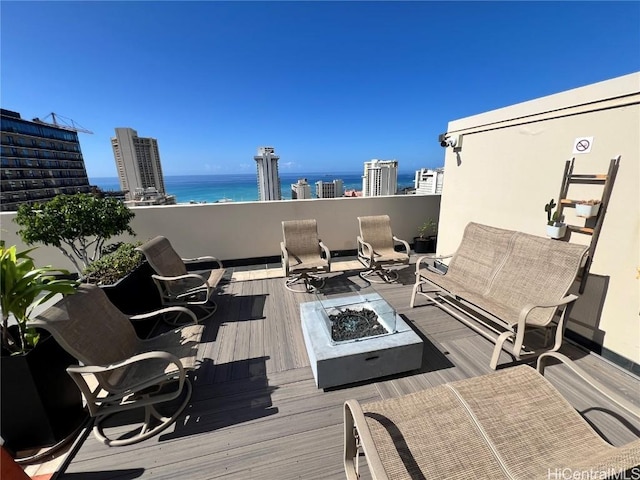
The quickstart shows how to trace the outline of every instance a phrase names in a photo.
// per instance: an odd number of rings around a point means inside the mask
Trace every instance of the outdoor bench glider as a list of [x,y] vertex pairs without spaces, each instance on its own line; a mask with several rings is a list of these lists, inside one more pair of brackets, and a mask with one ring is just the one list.
[[[538,371],[527,365],[521,365],[485,375],[445,384],[396,398],[362,404],[355,400],[346,401],[344,407],[344,463],[347,479],[359,479],[358,461],[361,450],[364,454],[373,480],[436,479],[521,479],[525,480],[557,478],[633,478],[640,473],[640,438],[620,447],[614,447],[602,439],[589,424],[543,376],[546,361],[550,358],[559,359],[585,381],[628,412],[640,418],[640,407],[602,386],[563,355],[553,352],[542,354],[538,360]],[[585,471],[597,476],[581,476]]]
[[[496,344],[489,366],[495,370],[505,340],[513,342],[512,354],[518,360],[523,356],[530,355],[534,356],[546,350],[557,351],[562,344],[568,306],[579,297],[567,293],[574,281],[587,251],[587,246],[558,241],[510,230],[501,229],[471,222],[467,225],[461,242],[455,254],[447,256],[423,256],[416,260],[416,279],[411,298],[411,307],[415,306],[416,295],[420,295]],[[552,347],[534,352],[523,348],[525,332],[528,328],[544,328],[548,334],[556,326],[555,341]],[[428,259],[450,258],[446,274],[429,267],[424,261]]]

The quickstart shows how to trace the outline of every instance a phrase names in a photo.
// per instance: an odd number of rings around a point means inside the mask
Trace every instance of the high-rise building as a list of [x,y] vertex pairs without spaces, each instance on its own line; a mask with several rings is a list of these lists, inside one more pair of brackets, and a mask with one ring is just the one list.
[[257,165],[257,181],[260,201],[277,200],[281,200],[281,187],[278,169],[278,164],[279,156],[275,155],[275,151],[274,147],[266,147],[258,147],[257,154],[254,158]]
[[362,194],[363,197],[394,195],[397,193],[397,182],[398,162],[395,160],[380,160],[375,159],[364,163],[363,187]]
[[298,179],[297,183],[291,185],[291,199],[311,199],[311,189],[306,178]]
[[335,198],[344,196],[344,191],[343,180],[339,179],[335,179],[331,182],[317,181],[316,184],[316,194],[317,198]]
[[31,204],[50,200],[59,194],[89,193],[91,190],[76,130],[72,128],[46,123],[38,119],[32,121],[24,120],[18,112],[0,109],[1,155],[1,172],[0,205],[2,211],[15,211],[20,204]]
[[444,168],[435,169],[435,170],[423,168],[415,172],[414,186],[416,194],[429,195],[442,194],[444,175]]
[[139,137],[134,129],[128,128],[115,128],[116,136],[111,138],[112,146],[121,189],[126,192],[126,200],[134,200],[149,189],[155,189],[159,195],[166,195],[165,187],[157,141],[153,138]]

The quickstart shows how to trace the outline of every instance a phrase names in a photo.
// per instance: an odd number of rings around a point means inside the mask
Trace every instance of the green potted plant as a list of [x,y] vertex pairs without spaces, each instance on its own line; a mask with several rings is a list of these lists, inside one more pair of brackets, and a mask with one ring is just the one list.
[[590,218],[595,216],[598,214],[601,203],[601,200],[597,199],[593,199],[589,200],[580,200],[575,202],[575,206],[576,214],[579,217]]
[[[83,281],[95,284],[102,288],[111,302],[124,313],[131,315],[145,313],[162,308],[160,297],[152,278],[153,270],[140,252],[134,249],[143,242],[126,242],[109,245],[98,260],[93,262],[83,270]],[[152,327],[151,322],[134,322],[134,327],[141,338],[145,338],[149,334]]]
[[547,236],[554,239],[559,239],[564,237],[566,233],[566,225],[561,220],[558,209],[554,210],[557,205],[552,197],[549,203],[545,204],[545,211],[547,214]]
[[436,244],[437,224],[432,218],[428,218],[418,229],[418,236],[413,238],[415,253],[434,253],[436,250]]
[[70,433],[81,424],[86,415],[83,409],[80,391],[65,370],[68,366],[77,362],[49,336],[30,327],[28,323],[35,307],[49,300],[56,294],[74,294],[77,281],[58,276],[67,275],[67,271],[50,267],[36,267],[29,253],[33,250],[18,252],[16,246],[6,247],[0,243],[0,302],[2,310],[2,322],[1,326],[2,346],[0,361],[2,415],[0,426],[0,434],[10,449],[15,451],[25,449],[52,445]]

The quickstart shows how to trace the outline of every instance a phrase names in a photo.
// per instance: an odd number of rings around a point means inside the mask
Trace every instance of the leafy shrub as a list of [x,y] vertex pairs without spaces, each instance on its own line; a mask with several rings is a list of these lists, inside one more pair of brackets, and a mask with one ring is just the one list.
[[144,259],[143,255],[134,249],[143,243],[141,242],[135,243],[121,243],[116,250],[106,254],[86,267],[83,273],[84,279],[87,283],[93,283],[99,285],[107,285],[115,283],[143,263]]

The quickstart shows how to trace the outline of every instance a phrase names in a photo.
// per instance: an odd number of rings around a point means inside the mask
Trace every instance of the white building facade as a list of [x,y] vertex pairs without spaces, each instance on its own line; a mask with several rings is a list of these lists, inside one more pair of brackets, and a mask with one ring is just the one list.
[[363,187],[362,192],[363,197],[394,195],[397,193],[397,185],[398,163],[396,160],[380,160],[375,159],[364,163]]
[[295,200],[296,199],[308,199],[312,198],[311,195],[311,189],[306,178],[298,180],[296,184],[291,184],[291,198]]
[[253,157],[257,165],[257,180],[259,196],[259,201],[281,200],[281,187],[278,168],[278,164],[279,156],[276,155],[274,147],[268,147],[258,147],[257,155]]
[[344,194],[344,189],[343,180],[339,179],[335,179],[331,182],[317,181],[316,184],[316,194],[317,198],[333,198],[342,197]]
[[428,195],[437,195],[442,194],[443,183],[444,179],[444,168],[435,169],[435,170],[424,168],[416,171],[414,180],[415,194]]
[[119,178],[120,187],[123,191],[127,191],[125,198],[133,201],[136,191],[154,188],[161,196],[166,194],[157,140],[152,138],[139,137],[136,130],[129,128],[115,128],[116,136],[111,138],[111,142]]

